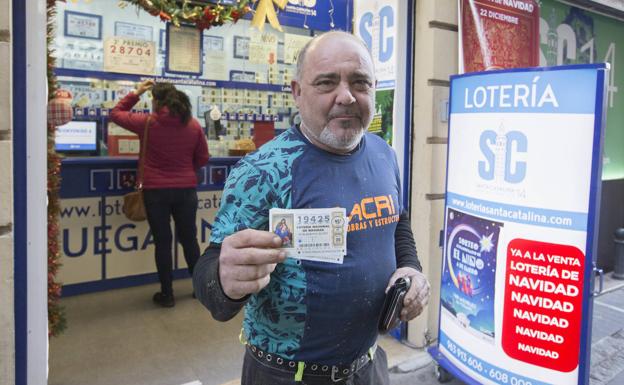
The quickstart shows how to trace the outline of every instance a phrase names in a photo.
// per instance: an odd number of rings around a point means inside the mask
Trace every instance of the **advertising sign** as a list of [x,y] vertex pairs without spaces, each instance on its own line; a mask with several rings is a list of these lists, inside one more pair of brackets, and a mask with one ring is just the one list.
[[442,270],[439,345],[433,352],[441,365],[468,383],[485,384],[563,385],[584,383],[588,370],[585,345],[590,339],[590,294],[596,208],[600,185],[604,90],[608,72],[605,64],[476,73],[452,77],[443,264]]
[[624,24],[619,20],[585,10],[552,0],[542,0],[540,12],[540,65],[548,66],[605,62],[610,63],[610,71],[607,86],[607,116],[603,165],[603,180],[624,179],[624,97],[621,91],[624,87],[624,55],[616,54],[624,45]]
[[[133,222],[128,220],[122,212],[123,196],[111,196],[103,200],[98,197],[66,199],[61,199],[61,261],[63,268],[59,270],[59,278],[66,285],[94,282],[156,272],[153,253],[154,241],[147,222]],[[197,227],[199,244],[201,250],[208,246],[211,226],[221,198],[221,191],[198,191]],[[174,269],[186,268],[181,246],[179,246],[175,254],[178,263],[174,263]]]
[[296,27],[301,27],[312,30],[320,30],[324,31],[338,29],[347,31],[351,30],[353,0],[334,0],[330,1],[322,0],[288,0],[284,10],[279,12],[278,17],[281,24]]
[[135,74],[153,75],[155,66],[155,42],[138,39],[119,37],[110,37],[105,39],[104,48],[104,70],[108,72]]
[[504,69],[537,66],[539,62],[538,52],[539,38],[539,18],[540,10],[537,0],[459,0],[460,5],[459,26],[460,38],[459,73],[497,69]]
[[[85,183],[69,183],[61,185],[60,198],[60,260],[62,267],[59,271],[59,278],[63,285],[63,295],[73,295],[95,290],[101,290],[154,281],[156,269],[154,262],[154,240],[147,221],[133,222],[127,219],[123,212],[123,195],[132,190],[136,180],[136,159],[128,158],[110,159],[106,162],[84,158],[64,159],[61,176],[65,180],[80,180]],[[208,246],[213,221],[220,204],[222,189],[229,171],[235,160],[210,159],[212,163],[198,170],[197,238],[201,251]],[[172,248],[174,276],[187,277],[183,270],[186,266],[181,246],[175,239]],[[172,230],[175,223],[171,220]]]
[[354,34],[363,40],[371,52],[373,58],[377,83],[377,88],[375,108],[375,114],[368,130],[383,138],[388,144],[392,145],[394,119],[393,115],[394,109],[394,98],[397,75],[397,50],[398,46],[397,33],[399,26],[399,19],[397,14],[399,6],[398,0],[385,0],[372,2],[354,2]]
[[396,59],[398,18],[397,14],[398,6],[398,0],[382,0],[384,1],[366,2],[356,2],[354,5],[354,34],[362,39],[370,49],[373,57],[376,77],[378,82],[377,89],[386,89],[395,87],[397,66]]

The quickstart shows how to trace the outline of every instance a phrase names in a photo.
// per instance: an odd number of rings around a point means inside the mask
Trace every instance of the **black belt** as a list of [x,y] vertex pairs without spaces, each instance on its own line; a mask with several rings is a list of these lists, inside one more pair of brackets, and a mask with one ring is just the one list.
[[[349,378],[365,366],[371,361],[377,346],[376,344],[366,353],[355,360],[349,365],[327,365],[301,362],[285,359],[281,357],[262,350],[255,346],[247,344],[246,346],[248,350],[254,357],[267,366],[279,369],[293,372],[297,381],[301,381],[301,375],[309,376],[330,377],[333,382],[339,382]],[[302,373],[300,367],[303,366]]]

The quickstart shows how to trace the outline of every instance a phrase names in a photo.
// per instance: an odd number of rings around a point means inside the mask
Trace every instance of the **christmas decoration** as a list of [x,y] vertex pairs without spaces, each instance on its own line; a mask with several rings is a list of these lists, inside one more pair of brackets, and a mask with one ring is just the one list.
[[263,30],[266,20],[268,20],[271,26],[277,30],[283,33],[283,30],[280,25],[277,16],[273,3],[275,3],[280,9],[284,9],[289,0],[260,0],[256,8],[255,13],[252,19],[251,26],[258,28],[261,32]]
[[131,5],[143,10],[154,16],[160,17],[162,21],[173,23],[176,26],[180,26],[180,23],[195,24],[200,30],[207,29],[213,26],[219,26],[228,23],[236,23],[242,16],[251,11],[249,4],[249,0],[238,0],[236,4],[232,5],[223,5],[218,2],[209,4],[205,4],[190,0],[120,0],[118,4],[121,8]]
[[63,125],[69,122],[73,119],[73,109],[71,105],[72,99],[71,92],[59,89],[54,93],[54,97],[48,101],[47,116],[49,125],[56,127]]
[[[59,115],[49,114],[47,128],[47,183],[48,205],[47,209],[48,229],[48,253],[47,257],[48,271],[47,279],[48,283],[48,330],[49,336],[59,336],[66,327],[66,320],[63,309],[59,303],[61,292],[61,284],[55,281],[56,275],[60,266],[59,227],[60,201],[59,195],[61,162],[60,157],[54,150],[54,137],[56,125],[66,121],[67,95],[56,91],[57,85],[53,70],[55,63],[51,47],[54,36],[54,27],[56,20],[56,0],[47,0],[47,71],[48,89],[50,97],[50,108],[54,109],[58,108],[62,113]],[[58,97],[53,103],[51,100]]]

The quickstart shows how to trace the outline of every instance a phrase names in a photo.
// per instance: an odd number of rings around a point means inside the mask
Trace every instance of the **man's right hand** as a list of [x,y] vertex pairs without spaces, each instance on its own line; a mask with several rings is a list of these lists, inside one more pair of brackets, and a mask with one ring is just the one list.
[[246,229],[226,237],[222,242],[219,260],[219,276],[222,288],[226,296],[235,300],[242,298],[249,294],[258,292],[267,286],[270,281],[270,275],[274,270],[277,264],[284,261],[286,257],[286,252],[279,248],[282,244],[282,240],[275,234],[271,232],[250,229]]

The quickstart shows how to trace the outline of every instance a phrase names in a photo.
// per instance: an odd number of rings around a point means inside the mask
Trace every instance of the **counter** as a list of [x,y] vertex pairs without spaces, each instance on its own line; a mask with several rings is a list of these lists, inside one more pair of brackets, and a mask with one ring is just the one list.
[[[147,222],[134,222],[127,220],[122,211],[123,194],[132,191],[136,175],[137,157],[104,157],[82,158],[69,157],[62,160],[60,199],[61,210],[60,217],[61,268],[57,277],[63,284],[64,296],[158,282],[153,253],[153,240]],[[241,157],[210,158],[209,164],[199,171],[197,224],[200,249],[204,249],[209,243],[211,224],[218,209],[225,180],[231,168]],[[188,277],[181,246],[174,241],[173,257],[174,261],[174,278]]]

